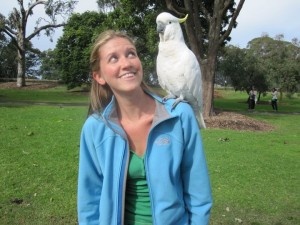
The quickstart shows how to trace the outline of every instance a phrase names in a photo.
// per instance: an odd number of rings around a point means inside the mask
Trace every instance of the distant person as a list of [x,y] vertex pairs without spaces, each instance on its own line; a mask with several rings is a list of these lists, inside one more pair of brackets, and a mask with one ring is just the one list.
[[273,88],[272,91],[271,96],[272,94],[271,104],[274,111],[278,111],[277,101],[278,101],[277,95],[278,93],[276,89],[277,88]]
[[248,109],[252,110],[255,109],[255,105],[257,101],[257,97],[255,96],[257,96],[257,92],[253,86],[249,93],[248,104]]

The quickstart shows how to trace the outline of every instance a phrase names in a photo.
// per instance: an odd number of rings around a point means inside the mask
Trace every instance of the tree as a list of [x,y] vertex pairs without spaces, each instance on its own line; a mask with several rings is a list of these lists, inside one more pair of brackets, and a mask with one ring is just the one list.
[[201,66],[202,76],[203,101],[204,103],[204,116],[212,116],[214,113],[213,104],[214,82],[215,74],[217,63],[217,55],[220,48],[228,39],[232,29],[236,27],[236,20],[245,1],[246,0],[240,0],[236,8],[235,7],[235,0],[221,0],[207,1],[201,0],[197,1],[191,0],[165,0],[168,9],[176,13],[177,15],[182,16],[189,13],[189,18],[185,25],[188,40],[192,50],[195,54]]
[[112,1],[101,1],[98,7],[111,8],[111,11],[107,13],[99,12],[101,13],[91,12],[86,12],[82,14],[75,14],[71,16],[63,30],[63,36],[58,40],[55,51],[56,64],[59,69],[62,76],[62,80],[67,84],[68,88],[72,88],[90,82],[89,60],[89,56],[91,49],[91,45],[100,32],[109,29],[122,30],[126,32],[134,38],[144,70],[145,78],[146,82],[153,83],[153,79],[155,68],[155,60],[157,52],[157,42],[158,36],[156,32],[155,19],[159,5],[153,3],[156,1],[144,1],[136,5],[136,1],[132,0],[126,0]]
[[276,36],[274,40],[270,37],[263,37],[252,39],[248,44],[249,51],[259,60],[266,73],[266,77],[268,81],[269,85],[269,89],[274,87],[278,88],[282,91],[286,91],[290,95],[294,93],[299,89],[300,77],[300,48],[297,44],[297,39],[294,39],[292,43],[283,40],[284,36],[282,34]]
[[56,51],[50,49],[41,53],[41,65],[39,69],[39,73],[40,75],[43,79],[54,80],[58,80],[62,77],[60,77],[60,73],[56,62]]
[[[13,8],[7,19],[0,13],[0,32],[3,33],[11,38],[13,44],[16,46],[18,55],[17,56],[18,65],[17,82],[17,86],[20,87],[25,86],[25,79],[26,61],[25,57],[27,49],[26,47],[26,43],[29,43],[32,38],[39,35],[44,30],[46,35],[51,37],[53,33],[55,28],[60,27],[65,25],[65,23],[58,23],[57,19],[58,15],[64,17],[69,15],[73,11],[76,1],[74,0],[62,1],[64,0],[50,0],[46,1],[42,0],[29,0],[27,9],[25,9],[23,0],[17,0],[18,6],[19,4],[19,9]],[[29,17],[33,15],[33,11],[38,5],[45,6],[45,15],[49,18],[39,18],[36,22],[36,26],[34,30],[30,35],[26,35],[26,30]]]
[[90,81],[89,60],[90,51],[93,38],[100,32],[99,29],[104,29],[103,25],[106,18],[106,15],[102,13],[92,12],[89,11],[82,14],[73,14],[69,19],[66,25],[63,30],[63,35],[58,41],[55,50],[55,62],[56,66],[60,72],[62,81],[68,85],[66,86],[70,89],[81,85]]
[[[17,70],[18,66],[16,61],[17,55],[17,50],[15,45],[14,45],[12,40],[8,40],[3,34],[0,38],[0,77],[6,79],[17,78]],[[36,76],[37,74],[37,67],[39,64],[39,57],[40,51],[32,47],[31,43],[26,43],[26,47],[28,50],[25,56],[26,58],[26,76]]]
[[218,70],[225,76],[230,78],[231,84],[235,90],[245,91],[248,93],[253,86],[255,87],[259,94],[266,92],[268,89],[268,84],[266,78],[266,74],[264,70],[256,56],[252,54],[252,52],[247,49],[241,49],[237,47],[231,45],[224,48],[224,53],[221,58]]
[[15,47],[11,42],[7,40],[5,36],[0,34],[0,78],[2,79],[6,79],[13,78],[9,75],[14,74],[16,74],[17,70],[17,65],[15,61],[16,56],[17,56]]
[[113,11],[119,7],[120,7],[120,0],[97,0],[98,7],[100,12],[105,13],[109,13],[107,12]]

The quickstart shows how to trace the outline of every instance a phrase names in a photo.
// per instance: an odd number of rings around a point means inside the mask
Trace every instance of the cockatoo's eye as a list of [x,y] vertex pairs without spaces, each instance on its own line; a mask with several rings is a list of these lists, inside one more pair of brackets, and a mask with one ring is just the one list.
[[169,20],[169,24],[172,24],[171,20],[170,22]]

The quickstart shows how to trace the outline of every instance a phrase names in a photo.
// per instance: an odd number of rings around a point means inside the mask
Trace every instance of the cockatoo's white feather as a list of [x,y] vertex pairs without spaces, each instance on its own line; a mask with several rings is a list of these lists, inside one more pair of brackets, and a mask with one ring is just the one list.
[[202,114],[202,87],[201,72],[199,64],[195,55],[186,45],[183,36],[181,28],[179,23],[181,19],[175,17],[169,13],[163,12],[156,17],[157,29],[160,39],[159,46],[159,50],[157,58],[156,66],[159,83],[164,90],[168,92],[169,96],[173,96],[176,97],[175,105],[184,100],[189,102],[193,108],[198,120],[200,127],[205,128],[204,120]]

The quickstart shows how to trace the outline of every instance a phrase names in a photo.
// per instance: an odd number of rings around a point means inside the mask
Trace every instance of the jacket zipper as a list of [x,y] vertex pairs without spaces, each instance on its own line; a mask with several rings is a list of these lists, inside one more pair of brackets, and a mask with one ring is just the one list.
[[127,158],[126,156],[125,166],[123,172],[123,181],[122,194],[121,205],[122,203],[121,212],[121,224],[124,224],[125,210],[125,203],[126,189],[127,175],[128,171],[129,157],[129,148],[128,141],[126,138],[126,148],[124,154],[126,154]]

